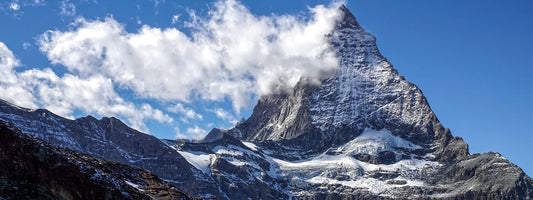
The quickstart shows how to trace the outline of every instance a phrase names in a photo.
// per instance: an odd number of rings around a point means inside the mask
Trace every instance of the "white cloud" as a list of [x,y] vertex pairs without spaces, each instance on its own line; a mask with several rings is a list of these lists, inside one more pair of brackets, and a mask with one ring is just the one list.
[[153,6],[156,7],[158,7],[162,2],[164,5],[165,1],[165,0],[151,0],[154,2]]
[[180,127],[175,127],[175,131],[176,133],[175,138],[180,139],[192,139],[199,140],[203,138],[208,134],[207,130],[201,128],[196,125],[193,127],[188,127],[185,133],[182,133],[179,128]]
[[18,3],[12,2],[9,7],[11,7],[9,8],[15,11],[18,11],[20,9],[20,5]]
[[149,104],[145,104],[138,106],[131,102],[127,102],[118,95],[113,87],[113,83],[110,78],[97,74],[81,78],[75,74],[66,73],[61,77],[48,68],[42,70],[38,69],[32,69],[21,72],[17,72],[12,70],[19,65],[19,62],[5,44],[0,41],[0,77],[0,90],[1,98],[20,106],[34,108],[41,106],[59,115],[71,118],[74,110],[78,109],[88,113],[98,114],[104,116],[116,116],[124,118],[135,128],[146,132],[149,130],[144,123],[145,120],[152,119],[162,123],[172,123],[172,118],[165,114],[160,110],[152,108]]
[[23,15],[23,11],[25,7],[33,7],[44,6],[46,1],[42,0],[14,0],[10,2],[8,1],[0,1],[0,10],[2,10],[6,9],[7,11],[11,11],[14,16],[19,16]]
[[197,127],[199,126],[195,126],[191,128],[187,128],[187,134],[190,138],[197,139],[202,139],[207,133],[208,132],[204,129]]
[[171,24],[175,24],[179,21],[179,17],[182,15],[173,15],[172,19],[171,20]]
[[157,109],[153,109],[150,104],[143,104],[141,108],[142,112],[143,112],[143,116],[151,116],[151,118],[159,122],[160,123],[172,123],[173,121],[173,119],[166,114],[164,114],[161,110]]
[[68,0],[62,0],[60,6],[60,15],[70,16],[74,16],[76,13],[76,6]]
[[1,98],[17,105],[30,108],[36,108],[36,105],[33,103],[34,99],[30,91],[24,87],[16,72],[14,68],[20,65],[19,61],[8,48],[4,43],[0,42],[0,77],[2,77],[0,80],[0,92]]
[[31,43],[27,42],[23,42],[22,45],[23,49],[26,50],[30,48],[32,46]]
[[32,4],[33,6],[37,6],[44,5],[45,4],[45,0],[34,0]]
[[144,104],[138,107],[131,102],[127,102],[118,95],[114,90],[111,79],[99,75],[83,78],[70,74],[66,74],[61,77],[57,76],[50,68],[42,70],[32,69],[19,74],[19,79],[23,81],[26,88],[32,91],[33,96],[37,99],[37,103],[59,115],[70,117],[74,110],[79,109],[87,113],[92,113],[104,116],[119,116],[125,118],[133,127],[146,132],[150,131],[143,122],[147,119],[152,119],[162,123],[168,123],[172,122],[172,118],[157,109],[153,109],[150,105]]
[[202,120],[203,118],[203,116],[194,111],[192,108],[186,107],[182,104],[180,103],[176,103],[176,104],[167,108],[167,111],[174,113],[183,115],[183,117],[181,119],[182,122],[186,122],[187,123],[190,119],[195,120]]
[[236,124],[237,122],[236,118],[230,113],[221,108],[214,108],[216,109],[208,110],[214,113],[220,119],[225,120],[233,124]]
[[175,127],[174,129],[175,133],[175,138],[178,139],[188,139],[191,138],[186,135],[187,134],[182,133],[179,127]]
[[254,16],[244,6],[233,0],[216,2],[207,19],[192,16],[193,20],[186,24],[193,30],[191,36],[175,28],[164,29],[144,26],[136,33],[127,32],[122,24],[111,18],[100,21],[89,21],[81,18],[67,31],[49,31],[40,37],[40,48],[52,63],[65,65],[69,71],[83,79],[99,75],[111,79],[117,84],[129,88],[142,97],[172,102],[180,101],[188,102],[197,98],[214,101],[230,98],[233,103],[234,110],[238,113],[241,108],[250,106],[252,94],[264,95],[293,87],[302,76],[318,78],[326,72],[333,72],[338,64],[325,36],[332,30],[335,21],[339,16],[337,3],[328,7],[318,6],[310,9],[312,16],[308,21],[294,16]]

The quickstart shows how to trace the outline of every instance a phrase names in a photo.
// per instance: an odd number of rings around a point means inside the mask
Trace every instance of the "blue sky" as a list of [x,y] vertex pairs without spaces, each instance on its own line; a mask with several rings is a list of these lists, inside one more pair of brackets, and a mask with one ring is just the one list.
[[[213,1],[178,1],[150,0],[121,2],[116,1],[71,0],[57,1],[36,0],[0,1],[0,40],[6,47],[0,53],[17,59],[16,63],[8,64],[14,72],[8,75],[26,84],[41,95],[21,93],[11,97],[24,105],[49,108],[57,113],[74,118],[90,114],[98,117],[110,115],[116,115],[128,123],[161,138],[190,137],[199,137],[214,127],[230,127],[235,121],[249,116],[258,95],[270,89],[254,82],[255,79],[268,80],[269,76],[249,77],[249,72],[265,73],[261,66],[265,61],[247,60],[260,66],[243,74],[240,69],[223,69],[250,81],[242,82],[215,75],[214,87],[202,87],[187,94],[179,93],[189,90],[190,84],[178,85],[184,82],[158,73],[148,75],[161,78],[161,82],[135,82],[108,68],[100,69],[108,75],[102,76],[83,71],[85,66],[75,64],[83,60],[66,60],[58,57],[66,55],[77,55],[88,47],[79,48],[76,54],[71,53],[80,46],[62,46],[52,42],[59,41],[75,41],[83,36],[81,30],[93,31],[103,26],[116,34],[90,44],[111,43],[121,46],[125,44],[108,39],[117,36],[132,39],[162,34],[182,34],[189,35],[211,28],[192,23],[195,18],[203,22],[213,19],[208,12],[232,7],[225,4],[217,6]],[[347,1],[347,6],[355,15],[361,25],[375,36],[382,53],[406,79],[419,86],[444,126],[450,128],[453,134],[464,138],[473,153],[492,151],[499,152],[525,170],[530,176],[533,172],[533,129],[529,126],[533,125],[533,85],[529,80],[533,73],[530,57],[533,53],[533,17],[530,11],[533,7],[532,1],[378,1],[352,1]],[[294,26],[312,27],[313,13],[307,8],[322,4],[328,7],[329,1],[249,1],[240,2],[257,20],[246,30],[265,30],[284,33],[260,23],[262,18],[273,21],[279,20],[281,16],[295,16],[294,21],[287,22]],[[230,93],[236,88],[256,88],[243,94]],[[201,90],[221,92],[217,95],[204,95]],[[201,80],[193,79],[188,83],[209,84]],[[224,88],[219,85],[227,82],[235,88]],[[232,30],[226,30],[221,37],[231,36]],[[222,59],[225,64],[242,61]],[[133,109],[138,113],[128,113],[125,109]],[[67,37],[68,33],[77,34],[75,38]],[[142,26],[149,33],[141,34]],[[237,9],[234,14],[242,14],[242,10]],[[281,63],[266,63],[267,67]],[[69,83],[80,88],[66,87]],[[190,17],[193,10],[197,18]],[[1,97],[9,99],[4,92]],[[207,38],[207,43],[212,42],[212,38]],[[160,58],[149,62],[160,62]],[[96,83],[103,86],[93,88]],[[42,99],[50,95],[55,98]],[[153,53],[162,52],[146,50]]]

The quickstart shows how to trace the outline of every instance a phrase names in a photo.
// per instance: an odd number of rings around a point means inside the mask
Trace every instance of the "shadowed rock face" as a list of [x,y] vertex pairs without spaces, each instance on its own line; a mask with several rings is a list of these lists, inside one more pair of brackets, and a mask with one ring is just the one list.
[[250,118],[228,130],[216,129],[198,143],[157,139],[132,129],[113,118],[96,119],[89,117],[73,120],[62,119],[45,110],[28,110],[0,102],[0,119],[8,121],[27,133],[54,144],[145,169],[173,182],[181,188],[196,195],[221,199],[444,199],[533,199],[533,181],[518,167],[496,153],[469,154],[467,144],[459,137],[453,137],[449,130],[441,125],[419,88],[404,79],[380,53],[376,45],[376,39],[362,28],[345,6],[338,9],[343,16],[328,37],[332,47],[336,51],[339,64],[337,71],[316,85],[304,77],[290,92],[261,96]]
[[215,181],[209,176],[204,175],[186,161],[181,155],[153,136],[138,131],[129,127],[116,118],[109,118],[105,117],[99,120],[89,116],[73,120],[63,118],[43,109],[32,110],[18,107],[7,102],[0,100],[0,119],[12,124],[25,133],[41,139],[54,145],[89,154],[94,157],[113,161],[150,171],[160,177],[171,182],[180,188],[192,194],[202,194],[207,198],[215,197],[220,194]]
[[143,170],[133,168],[117,163],[93,158],[88,155],[65,149],[58,148],[36,138],[26,135],[11,125],[3,121],[0,121],[0,167],[0,198],[11,199],[153,199],[192,199],[194,198],[180,191],[168,183],[164,182],[156,176]]

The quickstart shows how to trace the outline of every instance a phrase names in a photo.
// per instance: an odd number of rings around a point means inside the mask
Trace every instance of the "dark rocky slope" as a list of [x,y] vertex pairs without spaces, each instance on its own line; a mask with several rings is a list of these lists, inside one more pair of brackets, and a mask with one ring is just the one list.
[[25,133],[34,136],[54,145],[89,154],[94,157],[108,160],[147,170],[172,183],[191,194],[201,194],[206,198],[220,196],[216,183],[210,176],[205,176],[192,166],[178,153],[153,136],[148,134],[142,133],[126,125],[118,119],[105,117],[99,120],[91,116],[70,120],[56,115],[48,110],[42,109],[34,110],[18,107],[0,99],[0,119],[12,124]]
[[25,134],[6,122],[0,120],[0,199],[123,199],[195,199],[186,194],[152,174],[143,170],[134,168],[118,163],[93,158],[88,155],[54,146],[34,137]]

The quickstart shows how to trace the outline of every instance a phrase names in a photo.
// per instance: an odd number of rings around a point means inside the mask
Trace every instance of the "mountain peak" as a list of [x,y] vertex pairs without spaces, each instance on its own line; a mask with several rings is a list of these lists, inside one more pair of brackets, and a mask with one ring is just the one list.
[[355,17],[343,3],[339,8],[339,11],[342,17],[337,26],[338,29],[349,28],[358,27],[360,26]]
[[[354,15],[343,4],[338,8],[343,16],[330,36],[331,46],[335,49],[338,60],[338,67],[336,72],[330,77],[323,80],[318,86],[301,83],[297,84],[293,91],[283,95],[270,95],[261,97],[250,118],[227,132],[234,137],[253,142],[269,143],[273,141],[296,147],[297,151],[312,152],[320,152],[329,148],[335,148],[359,136],[365,129],[382,130],[388,130],[393,135],[411,142],[428,148],[417,154],[434,153],[437,158],[464,156],[468,154],[468,150],[461,139],[453,140],[452,134],[443,127],[431,109],[421,90],[415,85],[404,79],[380,53],[377,46],[375,37],[363,29],[356,20]],[[449,143],[454,143],[457,148],[452,149]]]

